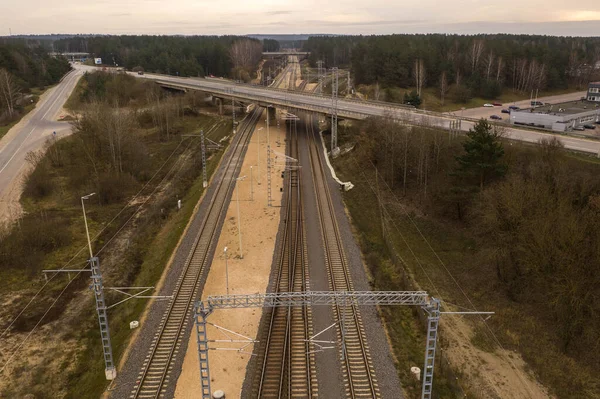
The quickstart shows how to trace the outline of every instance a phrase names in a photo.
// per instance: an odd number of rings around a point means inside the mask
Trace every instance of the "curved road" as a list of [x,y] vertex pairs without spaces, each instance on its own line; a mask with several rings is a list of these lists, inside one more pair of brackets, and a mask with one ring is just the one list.
[[60,83],[43,94],[35,109],[28,114],[0,140],[0,223],[14,220],[21,212],[19,201],[22,190],[22,179],[27,170],[27,163],[25,159],[28,152],[43,148],[45,141],[55,133],[57,137],[70,134],[72,128],[68,122],[60,122],[56,120],[60,111],[86,68],[77,65],[76,68],[67,74]]

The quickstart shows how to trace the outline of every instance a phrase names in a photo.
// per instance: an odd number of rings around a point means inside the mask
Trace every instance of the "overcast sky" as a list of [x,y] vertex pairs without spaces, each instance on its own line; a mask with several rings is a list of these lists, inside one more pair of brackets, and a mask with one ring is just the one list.
[[298,0],[227,0],[223,1],[181,0],[0,0],[0,35],[7,35],[10,27],[13,34],[70,33],[143,34],[185,34],[316,33],[349,34],[424,33],[433,32],[462,33],[528,33],[562,35],[600,36],[600,0],[384,0]]

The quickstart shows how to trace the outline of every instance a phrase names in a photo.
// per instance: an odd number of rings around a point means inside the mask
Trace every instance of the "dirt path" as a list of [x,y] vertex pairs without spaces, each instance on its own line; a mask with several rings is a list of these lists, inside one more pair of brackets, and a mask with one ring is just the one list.
[[[283,183],[281,176],[284,166],[281,156],[275,159],[272,177],[273,207],[267,207],[266,140],[266,126],[264,120],[266,113],[264,113],[253,134],[239,176],[246,176],[245,180],[238,184],[243,256],[241,260],[239,256],[239,248],[236,192],[234,192],[219,239],[215,256],[210,269],[202,296],[202,300],[211,295],[226,295],[226,267],[224,248],[227,247],[228,258],[227,262],[229,294],[248,294],[266,291],[270,274],[275,243],[280,221],[281,188]],[[222,389],[231,399],[240,397],[252,346],[250,345],[242,352],[234,350],[213,350],[209,355],[212,390]],[[209,317],[209,322],[248,337],[255,339],[262,314],[262,309],[217,310]],[[200,388],[199,371],[196,336],[193,332],[190,338],[181,374],[178,380],[175,395],[176,399],[197,399]],[[275,125],[270,128],[271,149],[285,154],[285,145],[283,141],[285,125],[280,128]],[[225,340],[230,338],[210,325],[208,331],[209,339]],[[244,344],[220,342],[211,344],[211,348],[240,348]],[[260,135],[260,179],[257,170],[257,139]],[[252,197],[250,179],[253,175]],[[281,139],[281,147],[276,143]]]

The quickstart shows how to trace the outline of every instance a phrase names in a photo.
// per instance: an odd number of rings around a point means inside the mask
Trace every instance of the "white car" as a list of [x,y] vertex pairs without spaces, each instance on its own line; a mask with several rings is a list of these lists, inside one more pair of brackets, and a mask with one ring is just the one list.
[[486,107],[494,107],[494,105],[489,103],[487,103],[482,106]]

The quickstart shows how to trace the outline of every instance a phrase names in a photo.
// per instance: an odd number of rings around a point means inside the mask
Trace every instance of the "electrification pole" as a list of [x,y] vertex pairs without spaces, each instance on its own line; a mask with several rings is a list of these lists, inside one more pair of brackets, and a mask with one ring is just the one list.
[[81,201],[85,227],[90,257],[89,261],[91,268],[92,287],[94,294],[99,325],[105,364],[105,376],[107,380],[115,380],[117,373],[113,361],[112,345],[111,341],[107,314],[106,312],[107,308],[105,302],[102,278],[100,267],[99,259],[93,255],[87,220],[84,201],[96,194],[91,192],[91,194],[81,197]]
[[332,70],[332,91],[331,130],[331,150],[332,156],[336,156],[338,154],[339,150],[337,143],[337,134],[338,114],[337,116],[338,108],[338,68],[334,67]]
[[267,123],[266,121],[267,129],[267,169],[268,191],[268,207],[272,207],[272,196],[271,173],[271,158],[270,135],[270,118],[269,113],[270,105],[267,109]]
[[235,101],[233,95],[232,98],[232,108],[233,130],[232,129],[234,136],[236,132],[236,127],[235,122],[236,124],[235,117]]
[[208,183],[207,182],[207,173],[206,160],[205,141],[204,134],[203,130],[200,131],[201,141],[201,155],[202,161],[203,181],[203,188],[206,188]]
[[323,61],[319,60],[318,62],[317,60],[318,72],[318,90],[319,94],[322,94],[323,90]]

